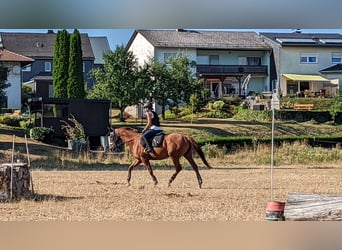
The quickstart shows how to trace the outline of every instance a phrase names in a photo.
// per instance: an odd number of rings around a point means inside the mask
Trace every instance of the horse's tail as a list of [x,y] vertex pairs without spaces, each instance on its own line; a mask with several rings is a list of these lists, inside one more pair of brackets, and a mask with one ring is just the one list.
[[199,144],[191,137],[190,136],[186,136],[187,139],[191,145],[193,149],[195,149],[198,154],[207,168],[210,169],[212,168],[208,162],[207,161],[205,157],[204,153],[201,148]]

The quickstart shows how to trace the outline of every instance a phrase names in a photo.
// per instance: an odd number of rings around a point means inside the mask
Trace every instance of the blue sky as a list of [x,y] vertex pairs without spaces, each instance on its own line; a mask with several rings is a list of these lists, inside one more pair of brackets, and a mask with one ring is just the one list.
[[[88,33],[89,36],[106,36],[109,42],[111,49],[114,51],[117,45],[126,45],[133,33],[135,29],[78,29],[82,33]],[[338,33],[342,34],[342,29],[302,29],[302,33],[307,33],[311,32],[316,33]],[[229,29],[232,30],[245,31],[268,32],[293,32],[295,29]],[[0,32],[30,32],[45,33],[49,29],[0,29]],[[70,29],[67,31],[71,32],[74,30]],[[55,33],[59,29],[54,29]]]

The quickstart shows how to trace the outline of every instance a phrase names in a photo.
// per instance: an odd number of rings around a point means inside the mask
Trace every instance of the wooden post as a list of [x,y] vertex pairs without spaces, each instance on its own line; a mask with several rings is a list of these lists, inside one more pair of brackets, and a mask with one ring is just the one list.
[[342,196],[323,195],[313,194],[308,194],[292,193],[288,195],[288,199],[285,206],[284,215],[286,221],[342,221]]

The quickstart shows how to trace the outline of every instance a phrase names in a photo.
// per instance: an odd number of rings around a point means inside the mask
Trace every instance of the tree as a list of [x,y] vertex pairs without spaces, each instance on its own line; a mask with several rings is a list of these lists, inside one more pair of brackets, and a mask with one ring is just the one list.
[[69,54],[70,44],[69,46],[70,36],[69,34],[65,29],[61,31],[58,31],[56,37],[54,45],[53,69],[53,89],[54,97],[59,98],[68,98],[67,89],[67,83],[69,75],[68,73],[69,69]]
[[331,106],[329,111],[331,115],[333,120],[334,120],[338,113],[342,113],[342,91],[340,88],[337,93],[335,97],[334,98],[333,104]]
[[4,67],[4,66],[0,61],[0,107],[4,107],[5,106],[6,96],[6,91],[5,91],[9,86],[10,88],[10,84],[5,81],[7,81],[8,73],[8,68]]
[[26,85],[22,85],[22,104],[27,105],[28,101],[28,99],[33,97],[34,94],[31,87]]
[[154,87],[151,72],[151,65],[147,64],[142,65],[144,66],[140,66],[136,72],[136,91],[137,99],[144,102],[147,100],[151,100],[154,96],[154,91],[153,89]]
[[83,59],[81,43],[81,37],[79,32],[76,28],[70,38],[69,62],[69,66],[67,86],[67,94],[68,98],[85,98],[85,92],[83,72]]
[[169,62],[171,66],[170,70],[171,74],[172,87],[170,95],[173,101],[176,108],[178,108],[179,102],[183,102],[186,104],[190,104],[190,98],[192,94],[196,94],[201,95],[200,81],[195,78],[191,70],[191,63],[189,58],[184,52],[170,58]]
[[168,103],[168,99],[171,95],[173,86],[172,87],[173,83],[171,79],[171,74],[170,70],[165,63],[155,60],[151,59],[149,63],[150,65],[150,76],[151,74],[153,80],[152,82],[153,86],[151,89],[153,90],[152,94],[154,98],[161,107],[162,109],[162,118],[165,119],[165,108]]
[[138,68],[133,53],[126,50],[124,46],[117,46],[114,52],[111,51],[104,54],[104,69],[99,68],[93,69],[90,73],[91,77],[95,79],[96,83],[93,88],[89,93],[88,98],[95,99],[106,99],[111,101],[114,108],[118,108],[120,111],[120,121],[125,121],[124,110],[127,106],[138,104],[141,97],[137,93],[141,92],[141,82],[137,80],[137,76]]

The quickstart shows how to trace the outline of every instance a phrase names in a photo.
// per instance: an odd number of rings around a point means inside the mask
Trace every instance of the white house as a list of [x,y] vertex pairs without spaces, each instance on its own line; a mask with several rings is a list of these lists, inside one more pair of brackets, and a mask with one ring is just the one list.
[[[175,30],[136,30],[133,34],[126,46],[128,50],[133,52],[140,65],[144,64],[151,58],[167,63],[168,58],[181,52],[186,53],[194,66],[194,72],[199,78],[203,80],[203,87],[209,89],[212,98],[220,98],[230,95],[243,95],[250,91],[260,93],[264,91],[270,91],[272,80],[270,77],[270,56],[272,49],[257,33],[253,32],[204,31],[196,31],[190,30],[179,29]],[[242,85],[247,76],[249,77],[248,89],[243,89]]]
[[4,107],[16,109],[21,109],[21,105],[22,71],[22,67],[35,61],[31,58],[12,52],[1,47],[1,35],[0,37],[0,62],[4,67],[8,69],[8,73],[7,82],[11,85],[5,90],[6,92],[7,99]]
[[264,36],[266,41],[273,49],[273,58],[271,68],[271,75],[276,75],[279,82],[279,87],[283,96],[291,95],[306,96],[325,96],[329,97],[333,96],[338,88],[338,84],[342,79],[342,68],[339,66],[342,62],[342,35],[338,34],[311,33],[303,33],[297,31],[292,33],[259,33]]

